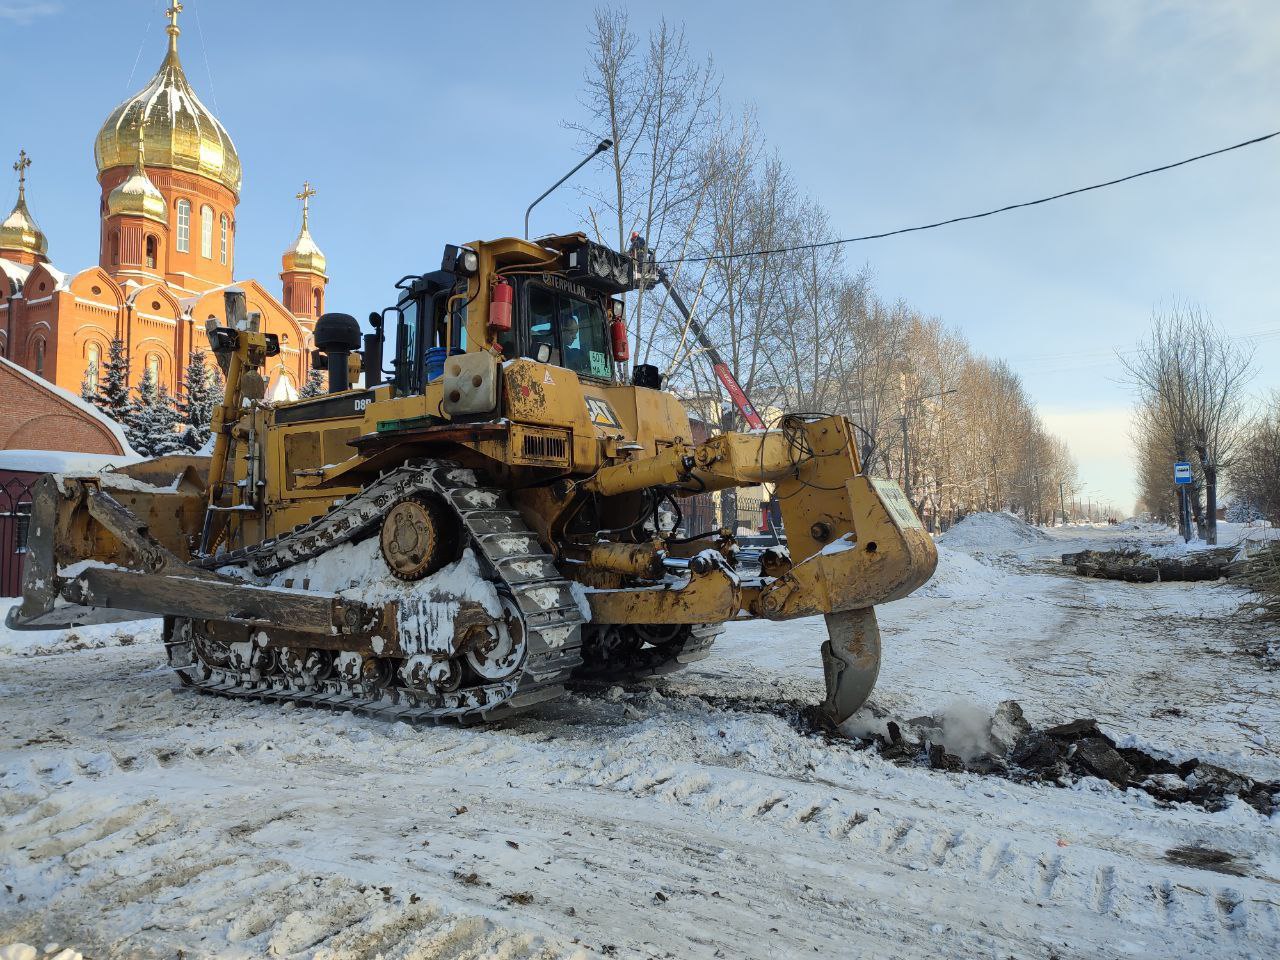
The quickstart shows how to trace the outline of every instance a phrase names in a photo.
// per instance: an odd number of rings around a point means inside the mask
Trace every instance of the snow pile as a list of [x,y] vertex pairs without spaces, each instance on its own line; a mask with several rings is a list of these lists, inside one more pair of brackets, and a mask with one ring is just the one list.
[[967,516],[938,538],[938,542],[953,549],[973,553],[999,552],[1016,550],[1029,544],[1047,540],[1049,535],[1008,512],[994,513],[975,513]]
[[93,472],[138,462],[141,458],[131,455],[92,454],[62,451],[14,449],[10,450],[0,450],[0,468],[14,471],[40,473]]
[[[268,585],[309,591],[337,593],[346,599],[376,604],[434,593],[480,603],[492,616],[500,615],[501,607],[494,584],[482,576],[476,556],[470,548],[465,550],[461,559],[423,580],[410,582],[399,580],[390,574],[380,552],[378,539],[375,535],[356,543],[344,543],[312,559],[292,566],[272,576]],[[219,572],[243,576],[243,570],[224,568]]]
[[989,596],[1008,581],[1009,575],[966,553],[939,545],[938,549],[938,566],[931,580],[917,591],[918,595],[937,598],[980,598]]
[[0,656],[44,656],[81,650],[159,642],[162,623],[161,619],[147,619],[83,626],[57,630],[10,630],[4,622],[10,608],[21,603],[19,598],[0,600]]
[[70,948],[60,949],[58,944],[46,944],[43,954],[32,946],[21,942],[10,944],[0,947],[0,960],[46,960],[84,960],[83,955],[79,952]]

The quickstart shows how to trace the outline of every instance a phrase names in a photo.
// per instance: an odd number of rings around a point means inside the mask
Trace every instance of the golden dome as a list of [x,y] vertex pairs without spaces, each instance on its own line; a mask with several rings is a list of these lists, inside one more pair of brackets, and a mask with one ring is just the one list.
[[102,126],[95,141],[95,158],[99,174],[108,169],[133,164],[140,129],[150,166],[186,171],[209,178],[229,188],[238,198],[242,179],[241,163],[228,132],[195,94],[185,75],[178,56],[176,19],[182,5],[177,4],[170,9],[169,44],[167,55],[157,73],[144,89],[115,108]]
[[325,256],[315,243],[309,232],[309,198],[317,194],[308,182],[304,182],[303,191],[296,196],[303,201],[302,227],[299,234],[293,245],[283,254],[282,263],[284,272],[311,272],[324,276],[327,264]]
[[133,173],[110,192],[107,199],[107,216],[127,215],[147,218],[167,225],[167,203],[165,198],[146,174],[143,164],[144,146],[140,139]]
[[19,189],[17,202],[11,213],[0,225],[0,252],[15,252],[31,254],[41,258],[47,258],[47,239],[28,210],[25,199],[25,171],[32,164],[24,150],[20,152],[18,162],[13,165],[19,174]]

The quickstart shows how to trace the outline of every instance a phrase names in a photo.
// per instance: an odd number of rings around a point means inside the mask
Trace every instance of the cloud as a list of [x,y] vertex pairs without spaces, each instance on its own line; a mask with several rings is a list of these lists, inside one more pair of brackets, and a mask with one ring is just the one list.
[[39,18],[58,14],[62,12],[62,4],[58,2],[49,2],[49,0],[0,0],[0,20],[5,20],[24,26]]

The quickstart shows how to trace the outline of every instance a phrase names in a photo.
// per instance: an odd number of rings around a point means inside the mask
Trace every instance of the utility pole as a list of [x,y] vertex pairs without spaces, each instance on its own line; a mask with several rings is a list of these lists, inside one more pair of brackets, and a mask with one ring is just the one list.
[[1062,517],[1062,523],[1064,527],[1067,523],[1067,518],[1065,506],[1064,481],[1060,480],[1059,486],[1060,490],[1060,510]]
[[1036,505],[1036,525],[1043,525],[1042,501],[1041,496],[1040,479],[1040,475],[1037,473],[1033,475],[1035,485]]

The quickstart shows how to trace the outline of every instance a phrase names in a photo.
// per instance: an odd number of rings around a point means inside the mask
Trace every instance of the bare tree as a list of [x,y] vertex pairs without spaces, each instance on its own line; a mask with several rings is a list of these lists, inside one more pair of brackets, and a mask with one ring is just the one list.
[[1234,341],[1198,307],[1180,306],[1154,316],[1152,331],[1133,356],[1122,358],[1130,378],[1149,410],[1162,418],[1172,439],[1175,458],[1188,461],[1194,453],[1199,474],[1203,477],[1205,500],[1201,509],[1198,495],[1192,498],[1200,534],[1210,545],[1217,542],[1217,490],[1220,470],[1227,466],[1244,418],[1244,388],[1253,373],[1253,350]]
[[1246,430],[1230,468],[1229,477],[1234,498],[1244,506],[1252,509],[1275,524],[1280,526],[1280,393],[1272,393],[1267,410]]
[[[661,259],[680,259],[692,243],[706,189],[704,157],[718,117],[718,80],[710,59],[701,62],[693,56],[683,30],[662,19],[643,42],[632,30],[625,10],[598,9],[595,14],[584,102],[587,120],[570,125],[592,141],[606,128],[613,142],[610,157],[613,175],[609,191],[589,196],[588,218],[599,241],[625,251],[633,232],[641,234]],[[628,298],[628,327],[637,362],[646,362],[671,350],[663,341],[679,328],[665,296],[640,289]]]

